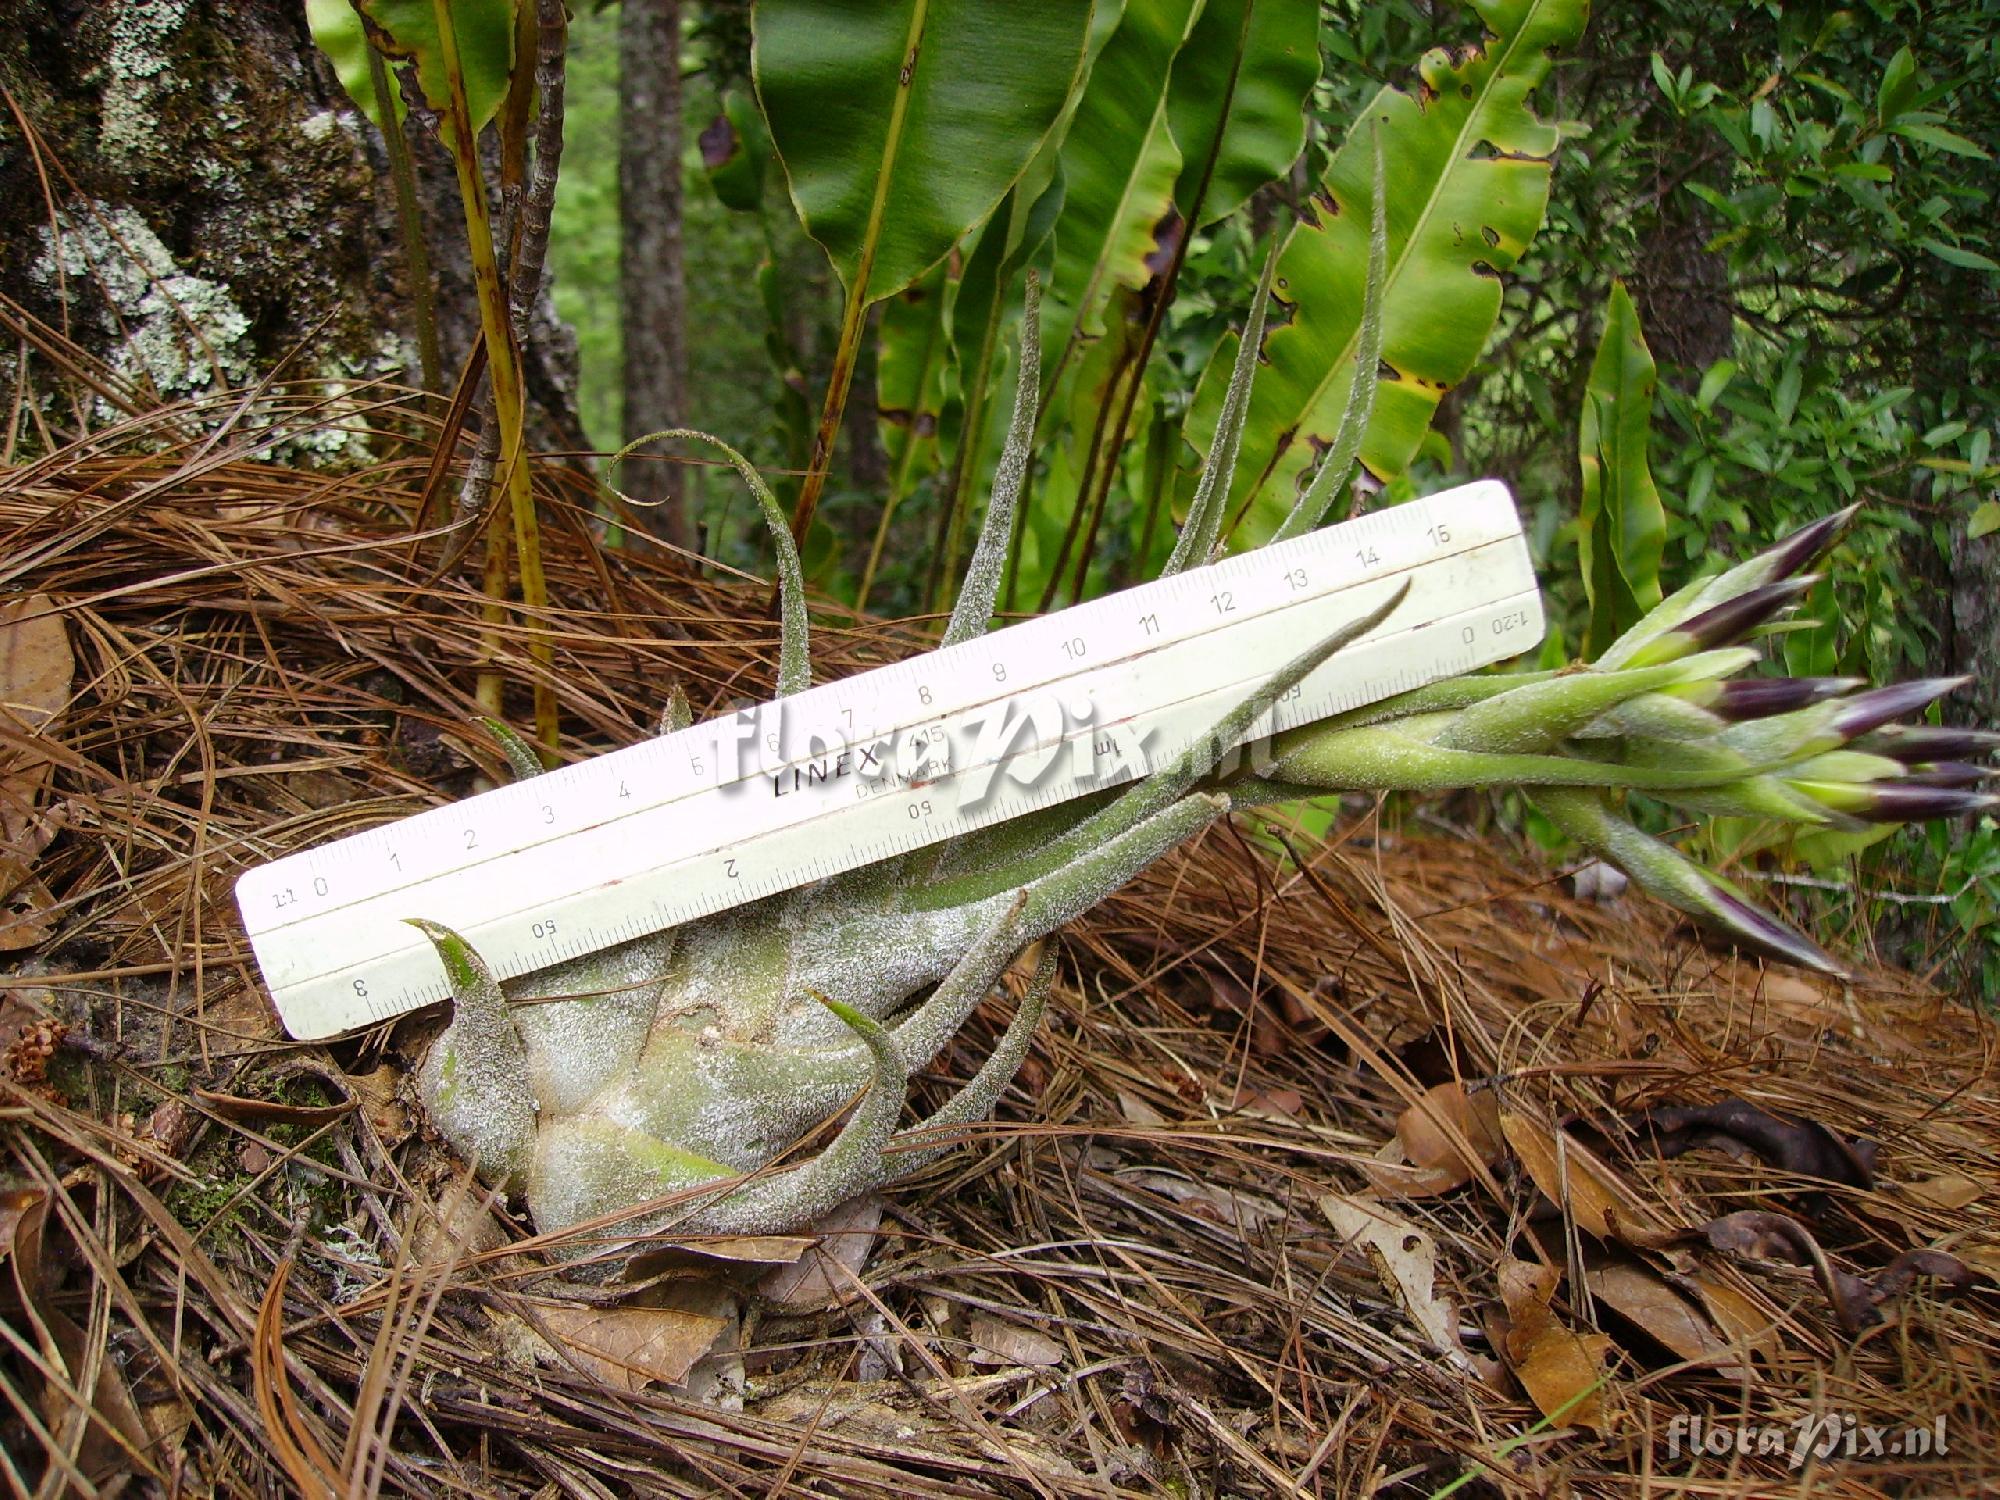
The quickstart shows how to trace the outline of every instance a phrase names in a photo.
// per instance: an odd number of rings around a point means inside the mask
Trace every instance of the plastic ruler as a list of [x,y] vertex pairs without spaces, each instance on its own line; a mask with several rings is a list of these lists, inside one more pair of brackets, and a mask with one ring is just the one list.
[[458,930],[502,977],[516,976],[1107,787],[1163,766],[1289,660],[1382,603],[1407,578],[1410,593],[1385,621],[1309,675],[1248,731],[1246,756],[1271,734],[1503,659],[1535,646],[1544,631],[1540,596],[1515,508],[1504,485],[1484,480],[1111,595],[940,650],[728,715],[256,867],[238,879],[237,902],[265,980],[289,1033],[305,1040],[357,1028],[447,997],[437,956],[404,918],[423,917]]

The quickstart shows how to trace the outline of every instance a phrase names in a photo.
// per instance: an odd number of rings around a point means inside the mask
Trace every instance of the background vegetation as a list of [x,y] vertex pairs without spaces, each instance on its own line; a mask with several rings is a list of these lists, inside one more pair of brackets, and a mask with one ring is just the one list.
[[[1659,372],[1650,463],[1667,515],[1660,575],[1669,588],[1692,574],[1713,546],[1766,540],[1854,498],[1868,509],[1805,611],[1821,622],[1782,643],[1791,671],[1887,677],[1984,665],[1977,641],[1953,639],[1952,589],[1993,570],[1996,344],[1993,152],[2000,149],[2000,12],[1990,5],[1706,6],[1663,0],[1601,8],[1537,96],[1563,132],[1545,224],[1507,278],[1498,325],[1469,376],[1444,396],[1431,433],[1386,500],[1480,473],[1506,477],[1524,506],[1558,626],[1550,654],[1581,641],[1589,614],[1578,571],[1578,423],[1612,287],[1622,281]],[[772,168],[755,212],[733,212],[715,195],[699,144],[733,99],[741,121],[750,67],[744,6],[690,6],[685,57],[689,423],[724,435],[770,469],[795,468],[831,360],[842,302],[823,255],[800,232]],[[1477,42],[1480,18],[1453,5],[1328,3],[1320,8],[1321,77],[1310,94],[1304,150],[1290,174],[1190,237],[1126,449],[1105,499],[1105,543],[1082,583],[1086,594],[1132,576],[1131,539],[1167,445],[1182,505],[1197,455],[1177,435],[1214,348],[1244,317],[1265,233],[1297,214],[1362,104],[1384,83],[1407,85],[1425,51]],[[1992,939],[2000,898],[2000,840],[1989,821],[1904,831],[1873,847],[1821,836],[1766,872],[1854,934],[1873,928],[1919,968],[1970,956],[1988,994],[2000,988]],[[618,395],[615,10],[579,13],[572,34],[570,142],[551,247],[558,307],[579,331],[584,414],[598,446],[621,438]],[[864,577],[903,430],[894,417],[873,434],[854,422],[806,554],[816,584],[852,601]],[[937,528],[954,476],[936,450],[917,457],[868,591],[868,607],[899,613],[938,606]],[[737,566],[765,567],[762,523],[730,484],[695,492],[710,555]],[[892,301],[865,353],[858,400],[904,348]],[[1758,830],[1722,819],[1706,835],[1723,862],[1755,852]],[[1989,664],[1961,712],[1990,721],[2000,693]],[[960,393],[940,386],[925,420],[951,425]]]

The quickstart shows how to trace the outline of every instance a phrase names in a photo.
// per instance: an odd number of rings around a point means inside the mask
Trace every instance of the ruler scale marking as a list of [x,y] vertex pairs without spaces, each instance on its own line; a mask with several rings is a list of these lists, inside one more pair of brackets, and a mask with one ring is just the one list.
[[[1141,619],[1160,617],[1155,591],[1223,599],[1229,609],[1185,620],[1161,618],[1155,640],[1126,629],[1122,659],[1170,648],[1210,633],[1212,625],[1276,613],[1519,535],[1503,486],[1471,485],[1350,523],[1358,533],[1337,527],[1065,610],[782,700],[783,717],[810,725],[832,725],[859,693],[862,708],[903,688],[904,697],[928,691],[937,701],[922,713],[888,711],[867,727],[877,732],[907,729],[940,714],[974,711],[1018,694],[1018,684],[991,677],[995,662],[1010,670],[1028,654],[1053,658],[1061,640],[1106,627],[1135,610]],[[382,888],[418,885],[424,860],[436,873],[457,873],[467,853],[489,856],[542,842],[536,812],[591,778],[614,777],[634,786],[656,760],[686,764],[697,756],[705,770],[690,775],[671,769],[649,789],[636,787],[622,816],[724,785],[707,768],[716,720],[492,791],[468,802],[429,810],[388,826],[253,870],[242,877],[251,894],[276,887],[291,866],[307,877],[292,903],[258,926],[260,931],[293,924],[343,902],[335,892],[312,889],[334,850],[365,851],[374,837],[399,832],[413,865]],[[499,848],[485,836],[470,849],[456,847],[446,831],[460,825],[473,802],[485,804],[489,825],[515,823],[514,844]],[[1411,522],[1393,534],[1402,545],[1368,566],[1350,557],[1364,543],[1384,543],[1385,518],[1406,514]],[[1308,547],[1325,566],[1297,595],[1272,598]],[[1262,574],[1272,579],[1270,595],[1237,594]],[[1435,545],[1419,539],[1441,525],[1452,528],[1450,540]],[[954,672],[971,686],[943,697]],[[1045,673],[1025,685],[1048,686],[1055,678]]]
[[[1506,489],[1485,481],[1165,579],[608,754],[258,867],[238,880],[238,901],[268,985],[295,1037],[329,1036],[445,997],[437,958],[402,918],[420,915],[456,927],[507,978],[999,822],[1155,770],[1309,644],[1363,614],[1407,576],[1411,595],[1383,625],[1321,666],[1250,728],[1246,742],[1520,653],[1541,637],[1541,599]],[[841,747],[879,751],[875,776],[836,766]],[[1035,709],[1026,733],[979,741],[1026,703]],[[1109,766],[1097,766],[1102,740],[1118,751]],[[1023,767],[1040,763],[1042,779],[1023,781]],[[826,732],[817,747],[798,727]]]

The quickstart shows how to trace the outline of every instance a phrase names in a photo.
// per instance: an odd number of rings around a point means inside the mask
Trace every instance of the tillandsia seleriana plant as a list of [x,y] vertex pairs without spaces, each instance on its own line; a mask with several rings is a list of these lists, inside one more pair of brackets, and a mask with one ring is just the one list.
[[[519,1190],[543,1233],[605,1217],[621,1237],[659,1232],[768,1233],[803,1227],[848,1197],[893,1182],[934,1158],[941,1138],[984,1115],[1022,1063],[1055,976],[1054,945],[1043,946],[1025,999],[979,1072],[936,1114],[902,1125],[908,1078],[935,1057],[1021,954],[1231,811],[1329,790],[1424,791],[1520,786],[1579,842],[1656,895],[1744,948],[1834,972],[1831,957],[1623,815],[1617,799],[1633,789],[1703,813],[1750,813],[1812,828],[1944,816],[2000,803],[1976,790],[1996,736],[1897,724],[1953,685],[1933,680],[1867,691],[1859,681],[1742,677],[1760,653],[1746,643],[1795,602],[1851,512],[1844,511],[1664,600],[1588,665],[1448,680],[1279,737],[1264,774],[1217,771],[1221,753],[1294,682],[1395,607],[1355,621],[1284,666],[1194,746],[1125,791],[1074,802],[501,985],[461,938],[426,923],[454,987],[455,1015],[419,1067],[419,1087],[436,1123],[494,1185]],[[1031,283],[1013,419],[991,502],[944,642],[982,633],[992,615],[1030,453],[1039,351]],[[1211,561],[1255,370],[1271,277],[1269,262],[1254,298],[1211,458],[1167,570]],[[779,693],[807,685],[806,625],[794,548],[779,505],[746,462],[730,451],[772,523],[786,598]],[[1312,527],[1351,450],[1330,457],[1280,534]],[[827,1147],[798,1164],[781,1163],[817,1124],[846,1108],[847,1118]],[[1350,395],[1358,432],[1373,394],[1371,353]],[[514,742],[517,770],[539,771],[533,751]],[[1369,301],[1380,303],[1379,255]]]

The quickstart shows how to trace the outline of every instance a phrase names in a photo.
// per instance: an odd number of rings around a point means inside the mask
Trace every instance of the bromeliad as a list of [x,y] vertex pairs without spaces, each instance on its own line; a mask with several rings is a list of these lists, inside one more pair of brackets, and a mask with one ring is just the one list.
[[[419,1090],[437,1125],[491,1183],[521,1193],[543,1233],[605,1218],[620,1240],[663,1232],[772,1233],[804,1226],[848,1197],[907,1176],[988,1111],[1024,1059],[1056,973],[1055,947],[1044,944],[1014,1018],[978,1073],[935,1114],[903,1127],[908,1078],[935,1058],[1018,957],[1232,810],[1326,792],[1520,787],[1576,841],[1732,943],[1788,961],[1836,972],[1829,955],[1623,814],[1619,799],[1635,790],[1699,812],[1753,815],[1818,829],[1956,815],[2000,803],[1977,789],[1999,736],[1900,724],[1955,684],[1932,680],[1869,691],[1856,680],[1742,677],[1760,653],[1743,642],[1794,604],[1852,511],[1845,511],[1661,602],[1594,661],[1553,672],[1486,674],[1444,681],[1281,736],[1263,772],[1217,774],[1221,751],[1294,682],[1395,607],[1358,619],[1279,670],[1185,755],[1124,792],[1049,810],[503,984],[460,937],[421,921],[447,967],[456,1010],[418,1069]],[[1037,324],[1031,283],[1015,414],[992,500],[946,642],[981,634],[993,612],[1034,430]],[[731,452],[770,517],[786,592],[780,692],[796,691],[809,677],[799,568],[784,518],[751,469]],[[1218,548],[1220,504],[1194,505],[1172,565],[1201,566]],[[1258,347],[1249,337],[1235,363],[1225,422],[1242,422]],[[1224,425],[1201,494],[1227,496],[1236,434]],[[788,1159],[818,1125],[846,1110],[835,1139],[802,1162]],[[520,773],[540,768],[522,744],[512,759]]]

